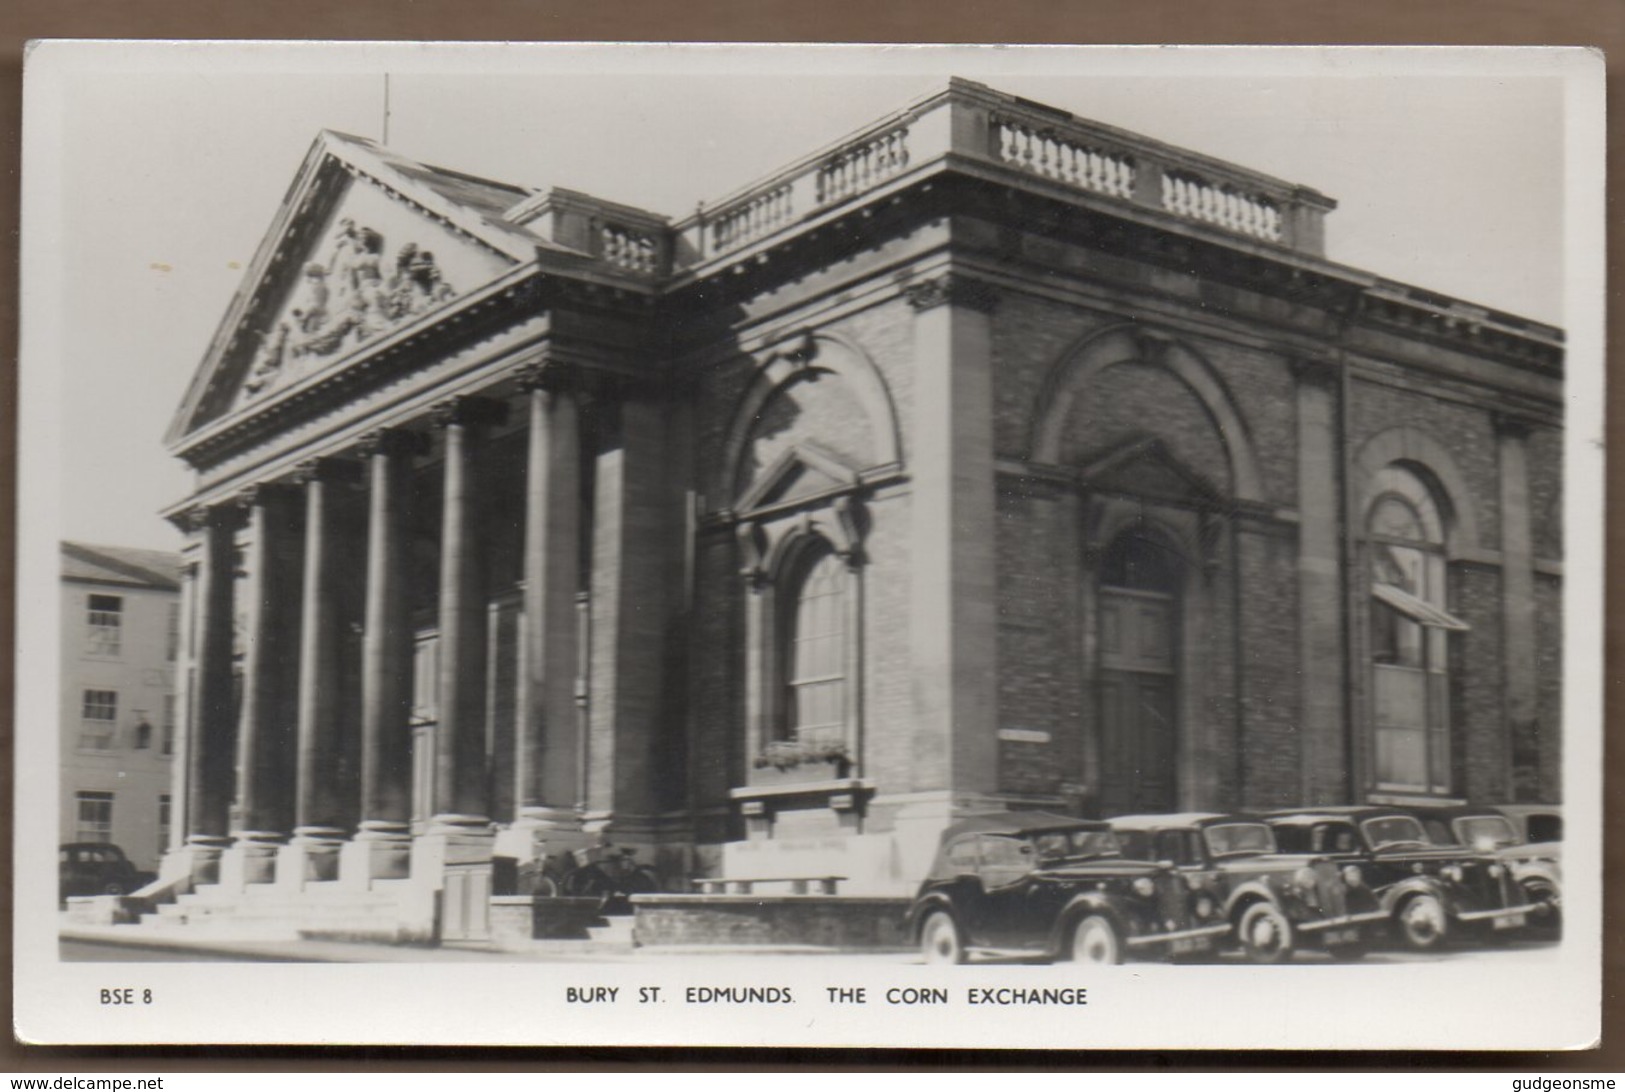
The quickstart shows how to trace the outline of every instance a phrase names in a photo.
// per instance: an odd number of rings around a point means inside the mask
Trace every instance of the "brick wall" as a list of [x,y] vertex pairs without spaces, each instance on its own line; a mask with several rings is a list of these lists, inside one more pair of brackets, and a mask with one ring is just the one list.
[[1562,735],[1566,727],[1563,716],[1562,703],[1563,638],[1562,627],[1562,580],[1538,574],[1535,581],[1536,609],[1537,704],[1539,720],[1540,798],[1543,802],[1560,802],[1562,794]]
[[1530,435],[1527,447],[1530,509],[1533,523],[1533,548],[1537,558],[1555,560],[1563,557],[1563,437],[1561,432],[1551,429],[1534,429]]
[[1352,384],[1350,445],[1356,453],[1370,437],[1394,427],[1409,426],[1426,433],[1449,451],[1472,496],[1449,498],[1454,505],[1472,507],[1477,523],[1482,547],[1498,550],[1500,542],[1498,446],[1490,413],[1426,395],[1365,382]]
[[1238,530],[1236,540],[1240,614],[1237,642],[1240,659],[1241,693],[1239,711],[1244,752],[1244,805],[1256,809],[1296,805],[1302,798],[1301,761],[1298,736],[1299,689],[1297,667],[1297,626],[1296,540],[1245,527]]
[[1458,777],[1457,789],[1474,803],[1493,803],[1508,800],[1506,723],[1501,680],[1501,610],[1500,575],[1496,569],[1477,565],[1452,565],[1450,575],[1450,605],[1453,612],[1473,628],[1452,638],[1452,740]]

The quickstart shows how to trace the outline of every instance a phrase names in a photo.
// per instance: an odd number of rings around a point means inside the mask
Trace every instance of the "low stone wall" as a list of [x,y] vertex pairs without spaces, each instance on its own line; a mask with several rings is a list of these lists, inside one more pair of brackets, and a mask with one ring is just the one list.
[[494,947],[520,948],[535,940],[584,940],[588,938],[587,927],[598,922],[601,916],[599,899],[593,898],[545,897],[525,895],[498,895],[490,899],[490,940]]
[[136,896],[118,895],[73,896],[66,900],[66,917],[69,922],[79,925],[112,925],[137,923],[140,919],[140,915],[150,909],[147,900]]
[[913,947],[902,926],[911,900],[904,898],[808,895],[686,895],[656,894],[632,896],[635,943],[640,946],[680,945],[805,946],[851,950],[900,950]]

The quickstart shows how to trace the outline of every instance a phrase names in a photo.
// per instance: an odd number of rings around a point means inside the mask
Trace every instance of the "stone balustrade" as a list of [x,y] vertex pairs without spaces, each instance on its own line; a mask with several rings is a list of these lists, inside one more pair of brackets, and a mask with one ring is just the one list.
[[1323,217],[1336,203],[1319,192],[958,79],[943,91],[927,97],[733,195],[704,207],[674,227],[679,266],[702,266],[894,183],[954,166],[982,174],[1010,171],[1043,179],[1060,187],[1237,236],[1319,256],[1324,253]]

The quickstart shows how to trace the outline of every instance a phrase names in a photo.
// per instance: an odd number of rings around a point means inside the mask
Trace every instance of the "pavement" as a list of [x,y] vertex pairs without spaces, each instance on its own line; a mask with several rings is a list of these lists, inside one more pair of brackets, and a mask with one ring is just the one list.
[[[437,946],[393,945],[305,939],[275,939],[187,934],[133,926],[64,925],[60,930],[60,959],[71,962],[200,962],[399,963],[515,963],[544,962],[621,963],[736,956],[797,957],[901,965],[917,964],[922,960],[916,951],[857,951],[809,946],[667,946],[635,949],[586,941],[540,941],[534,949],[502,950],[477,945],[447,944]],[[1466,959],[1514,963],[1547,961],[1557,948],[1551,943],[1517,940],[1490,947],[1455,947],[1439,953],[1375,950],[1363,961],[1372,964],[1433,962]],[[1299,952],[1293,963],[1325,964],[1328,958],[1317,952]],[[1246,961],[1238,955],[1223,954],[1212,962],[1241,965]]]

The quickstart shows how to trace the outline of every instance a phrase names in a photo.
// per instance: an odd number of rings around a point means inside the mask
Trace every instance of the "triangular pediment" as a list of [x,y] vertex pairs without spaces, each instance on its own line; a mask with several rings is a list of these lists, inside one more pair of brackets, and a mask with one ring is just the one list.
[[860,481],[859,472],[838,456],[813,442],[802,441],[783,450],[757,478],[741,497],[737,506],[739,511],[748,512],[769,506],[827,493],[835,489],[851,487]]
[[1217,503],[1222,496],[1210,480],[1177,458],[1162,440],[1152,437],[1140,437],[1094,457],[1081,468],[1080,477],[1091,488],[1107,492],[1122,493],[1206,506]]
[[434,321],[432,315],[533,257],[541,240],[501,218],[504,211],[532,197],[531,191],[415,163],[359,138],[324,131],[316,140],[255,256],[202,363],[170,432],[171,442],[256,403],[313,374],[340,367],[357,352],[413,324]]

